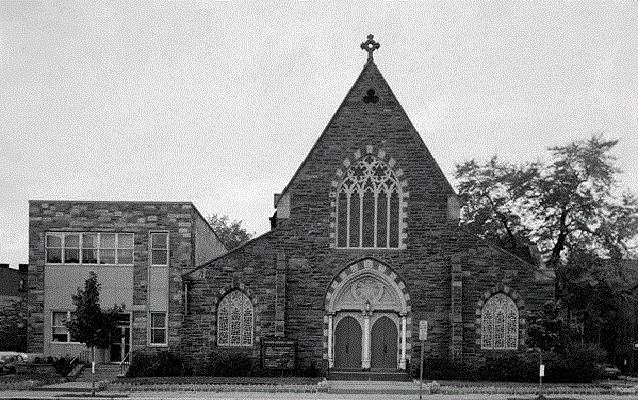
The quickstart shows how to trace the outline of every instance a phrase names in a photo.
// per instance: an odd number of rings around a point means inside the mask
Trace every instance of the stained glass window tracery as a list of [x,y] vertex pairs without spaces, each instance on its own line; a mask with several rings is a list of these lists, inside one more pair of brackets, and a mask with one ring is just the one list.
[[251,302],[247,295],[239,290],[234,290],[226,295],[219,304],[217,314],[217,341],[219,346],[252,346],[253,342],[253,307]]
[[395,173],[385,162],[368,153],[347,169],[337,189],[336,213],[337,219],[337,247],[371,248],[399,248],[400,185]]
[[519,313],[518,308],[512,299],[504,293],[498,293],[490,297],[483,307],[481,314],[481,349],[504,350],[514,350],[518,349],[519,324]]

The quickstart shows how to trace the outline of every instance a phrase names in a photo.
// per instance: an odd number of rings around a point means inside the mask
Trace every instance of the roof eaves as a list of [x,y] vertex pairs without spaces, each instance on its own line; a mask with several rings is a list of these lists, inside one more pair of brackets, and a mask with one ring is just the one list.
[[372,65],[376,66],[373,60],[367,61],[355,82],[348,91],[337,109],[325,127],[321,134],[317,139],[303,161],[285,187],[278,198],[274,208],[277,208],[279,202],[287,191],[308,161],[310,157],[314,152],[319,143],[339,114],[345,105],[350,94],[362,78],[367,69]]
[[517,259],[521,262],[528,267],[550,279],[554,280],[555,276],[546,272],[546,271],[550,269],[545,268],[541,268],[537,266],[522,258],[516,254],[498,245],[480,237],[466,228],[462,226],[458,226],[459,229],[468,234],[476,238],[490,247],[497,250],[505,253]]
[[265,237],[273,232],[272,230],[261,234],[261,235],[247,241],[239,246],[232,249],[226,253],[220,255],[202,264],[187,272],[182,274],[181,276],[184,277],[202,268],[206,267],[219,260],[243,248],[252,243]]

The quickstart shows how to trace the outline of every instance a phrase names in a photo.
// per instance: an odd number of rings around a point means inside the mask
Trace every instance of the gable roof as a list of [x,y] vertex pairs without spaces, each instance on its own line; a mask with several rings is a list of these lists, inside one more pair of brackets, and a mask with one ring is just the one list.
[[375,87],[384,93],[384,102],[393,104],[394,112],[395,115],[399,114],[409,125],[409,130],[416,142],[420,144],[424,152],[423,156],[432,160],[437,169],[439,176],[446,184],[446,192],[453,195],[455,192],[438,164],[429,151],[423,140],[414,127],[407,114],[397,99],[389,85],[382,75],[373,59],[369,57],[361,72],[355,82],[346,95],[319,137],[315,142],[303,161],[299,166],[294,174],[275,202],[275,209],[281,200],[312,157],[319,145],[342,114],[349,108],[359,106],[359,100],[369,87],[372,81]]
[[225,253],[219,255],[201,264],[196,266],[193,269],[181,274],[182,278],[187,276],[194,272],[211,265],[217,261],[233,254],[236,252],[257,241],[267,237],[275,233],[271,230],[264,233],[260,235],[245,242],[238,246],[233,248]]

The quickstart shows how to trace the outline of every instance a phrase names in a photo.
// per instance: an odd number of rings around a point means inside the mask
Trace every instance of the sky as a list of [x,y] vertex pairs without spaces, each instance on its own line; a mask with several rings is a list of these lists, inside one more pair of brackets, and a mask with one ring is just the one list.
[[544,159],[549,148],[600,133],[619,142],[613,152],[622,171],[619,186],[638,193],[638,1],[628,2],[347,2],[234,2],[64,1],[0,1],[0,263],[28,263],[28,200],[111,200],[192,201],[204,217],[217,214],[240,220],[250,233],[261,234],[269,229],[268,217],[273,214],[273,195],[285,187],[363,69],[367,54],[359,46],[372,33],[381,46],[374,54],[375,62],[448,179],[452,180],[455,164],[471,159],[486,160],[495,154],[502,160],[516,163]]

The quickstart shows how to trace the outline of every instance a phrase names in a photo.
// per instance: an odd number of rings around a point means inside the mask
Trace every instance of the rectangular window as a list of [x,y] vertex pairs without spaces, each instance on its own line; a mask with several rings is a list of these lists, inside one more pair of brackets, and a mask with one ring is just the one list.
[[163,266],[168,265],[168,233],[164,232],[162,233],[151,233],[151,265],[161,265]]
[[82,236],[82,263],[87,264],[98,264],[98,233],[84,233]]
[[97,264],[110,265],[133,265],[134,243],[134,235],[131,233],[54,232],[46,234],[46,262],[52,264],[86,264],[93,265]]
[[134,245],[133,234],[118,234],[117,241],[117,264],[133,264],[133,249]]
[[150,345],[163,345],[167,344],[166,337],[167,339],[167,333],[166,312],[152,312],[150,316]]
[[71,338],[68,330],[65,323],[73,314],[73,313],[66,311],[52,311],[52,341],[57,342],[66,343],[73,342],[73,338]]
[[46,257],[47,263],[62,263],[62,244],[63,234],[55,233],[46,233]]
[[100,264],[115,264],[116,240],[116,234],[104,234],[104,233],[100,235],[100,241],[99,258]]
[[64,263],[71,264],[76,264],[80,263],[80,234],[70,234],[66,233],[64,237]]

